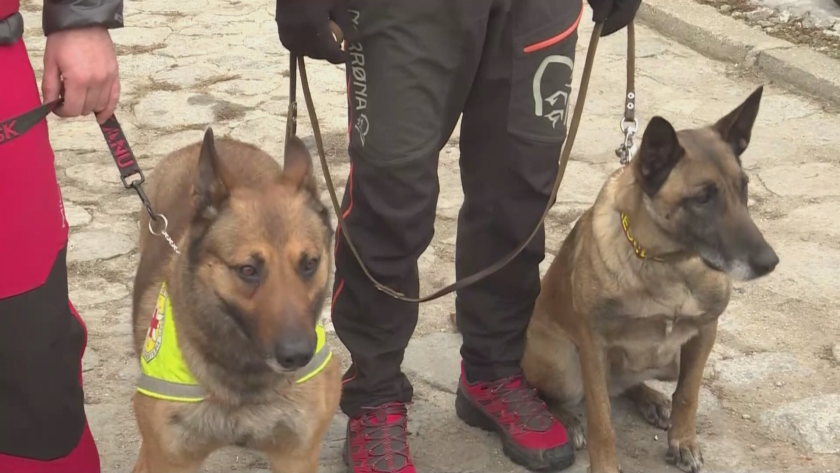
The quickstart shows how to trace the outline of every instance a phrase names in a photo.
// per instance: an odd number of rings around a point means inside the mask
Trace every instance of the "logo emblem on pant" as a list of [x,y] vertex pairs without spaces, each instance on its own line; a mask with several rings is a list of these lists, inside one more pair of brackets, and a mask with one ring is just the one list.
[[[568,68],[568,72],[562,71],[563,77],[568,76],[570,81],[574,67],[574,62],[571,58],[560,55],[551,55],[544,58],[534,75],[532,86],[535,107],[534,112],[536,116],[546,118],[551,124],[554,129],[559,120],[565,127],[568,113],[569,97],[571,90],[571,83],[564,84],[562,89],[553,91],[549,96],[543,98],[543,79],[549,69],[555,74],[562,73],[558,68]],[[552,65],[558,65],[552,68],[548,67]]]

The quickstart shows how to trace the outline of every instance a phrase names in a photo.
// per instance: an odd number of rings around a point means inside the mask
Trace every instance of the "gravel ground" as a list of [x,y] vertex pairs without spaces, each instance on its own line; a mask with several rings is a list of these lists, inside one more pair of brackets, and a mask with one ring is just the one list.
[[[695,0],[699,3],[713,6],[723,13],[762,30],[772,36],[789,41],[795,44],[809,46],[815,50],[834,58],[840,59],[840,8],[835,17],[823,14],[813,14],[801,5],[796,8],[781,6],[774,8],[769,7],[750,0]],[[840,5],[840,0],[835,1]]]

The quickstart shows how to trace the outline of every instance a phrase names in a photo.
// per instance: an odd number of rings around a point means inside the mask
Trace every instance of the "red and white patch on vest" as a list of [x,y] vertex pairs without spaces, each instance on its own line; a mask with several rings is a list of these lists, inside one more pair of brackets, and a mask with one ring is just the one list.
[[147,363],[154,359],[159,352],[162,342],[162,338],[165,321],[165,313],[168,296],[165,289],[162,288],[160,292],[156,306],[152,316],[144,345],[143,357]]

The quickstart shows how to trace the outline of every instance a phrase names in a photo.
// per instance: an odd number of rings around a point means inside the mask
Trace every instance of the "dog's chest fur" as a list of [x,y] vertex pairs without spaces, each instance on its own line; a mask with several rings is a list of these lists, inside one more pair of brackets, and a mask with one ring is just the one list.
[[616,394],[647,379],[658,379],[664,381],[675,381],[679,373],[679,357],[682,346],[695,336],[701,327],[714,321],[723,311],[729,299],[729,284],[711,281],[703,275],[681,279],[675,270],[674,275],[667,279],[660,279],[659,287],[653,288],[642,282],[638,289],[625,290],[619,297],[602,299],[593,311],[593,328],[599,341],[603,344],[612,376],[611,391]]
[[264,448],[280,437],[286,442],[297,440],[303,443],[314,429],[310,424],[301,404],[284,395],[278,395],[278,399],[274,402],[233,406],[211,400],[180,405],[171,412],[170,421],[176,436],[176,441],[181,441],[185,445],[194,445],[196,440],[200,439],[210,444],[217,443],[257,449]]

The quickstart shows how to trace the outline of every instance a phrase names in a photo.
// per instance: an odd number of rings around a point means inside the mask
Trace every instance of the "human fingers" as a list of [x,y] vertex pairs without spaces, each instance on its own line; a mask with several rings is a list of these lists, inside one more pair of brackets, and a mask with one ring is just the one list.
[[87,87],[85,99],[80,115],[82,116],[86,116],[94,112],[100,101],[100,97],[104,97],[107,101],[107,91],[103,91],[101,84],[92,84]]
[[100,125],[106,122],[114,113],[118,103],[121,89],[119,78],[118,75],[113,82],[112,82],[106,103],[102,110],[96,113],[97,120]]
[[80,80],[87,85],[88,90],[84,107],[82,113],[84,117],[91,113],[103,111],[110,98],[112,85],[117,75],[116,61],[105,56],[103,57],[95,58],[88,63],[87,72],[82,74]]
[[80,116],[85,106],[87,98],[88,87],[83,83],[77,80],[65,79],[63,83],[64,87],[63,104],[55,109],[55,114],[62,117],[75,117]]
[[355,29],[353,25],[351,17],[347,8],[341,1],[336,6],[330,13],[330,18],[333,22],[331,28],[337,27],[341,32],[341,37],[335,35],[339,42],[346,40],[350,42],[355,42]]
[[42,94],[44,103],[50,102],[59,99],[61,88],[61,79],[59,69],[52,53],[49,50],[45,52],[44,61],[44,70],[42,80]]
[[336,40],[334,36],[328,20],[325,20],[320,26],[318,33],[318,38],[320,42],[318,54],[320,59],[325,59],[333,64],[340,64],[345,62],[345,52],[341,49],[341,45]]

